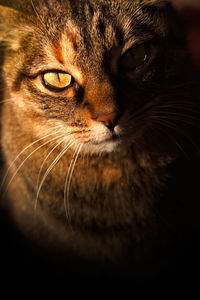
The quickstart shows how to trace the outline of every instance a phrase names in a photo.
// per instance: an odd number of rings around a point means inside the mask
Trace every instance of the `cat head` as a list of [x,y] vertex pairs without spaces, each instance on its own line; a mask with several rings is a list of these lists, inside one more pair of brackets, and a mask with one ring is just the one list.
[[35,1],[24,4],[22,0],[12,6],[16,9],[1,6],[1,35],[0,39],[4,49],[3,74],[5,94],[5,99],[13,100],[4,104],[12,106],[12,113],[17,115],[18,122],[22,128],[27,128],[37,136],[51,128],[58,128],[66,137],[67,142],[71,140],[84,145],[84,152],[95,153],[119,151],[125,148],[136,147],[140,149],[154,147],[158,139],[166,144],[166,134],[171,135],[188,127],[192,120],[188,117],[182,122],[184,115],[188,116],[188,107],[191,103],[191,87],[187,87],[187,83],[192,80],[188,77],[188,56],[182,24],[174,11],[166,1],[146,0],[117,0],[85,1],[79,0]]

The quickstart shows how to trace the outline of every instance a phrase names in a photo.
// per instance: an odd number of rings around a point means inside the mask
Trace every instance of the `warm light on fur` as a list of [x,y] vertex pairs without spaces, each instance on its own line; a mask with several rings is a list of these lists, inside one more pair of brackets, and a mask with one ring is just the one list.
[[174,249],[177,240],[168,233],[172,231],[185,241],[184,232],[192,232],[199,217],[199,200],[194,191],[195,179],[199,169],[197,160],[199,143],[199,75],[193,66],[188,48],[184,22],[168,1],[146,0],[93,0],[23,1],[13,2],[10,9],[5,5],[0,5],[0,40],[2,52],[1,83],[1,149],[2,157],[1,184],[2,202],[23,238],[49,253],[64,259],[61,265],[67,269],[65,260],[67,255],[86,261],[87,266],[96,265],[119,277],[135,278],[159,273],[168,254],[166,249]]

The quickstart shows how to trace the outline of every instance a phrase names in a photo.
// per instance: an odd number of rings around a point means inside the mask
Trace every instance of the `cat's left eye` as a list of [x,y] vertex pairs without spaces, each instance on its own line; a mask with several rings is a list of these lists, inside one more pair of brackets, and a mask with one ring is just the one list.
[[70,74],[62,72],[56,71],[52,71],[50,72],[46,72],[42,75],[43,81],[43,82],[47,88],[56,91],[61,91],[65,89],[72,84],[73,80],[73,78]]
[[126,70],[129,71],[135,70],[141,67],[148,61],[150,56],[150,52],[149,48],[145,45],[138,45],[133,47],[129,50],[121,57],[120,64],[121,67]]

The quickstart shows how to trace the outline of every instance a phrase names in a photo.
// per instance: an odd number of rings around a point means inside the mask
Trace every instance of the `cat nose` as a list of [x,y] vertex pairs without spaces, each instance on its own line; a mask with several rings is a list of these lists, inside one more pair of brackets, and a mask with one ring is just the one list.
[[117,124],[120,116],[119,112],[116,111],[114,112],[104,114],[100,114],[98,115],[94,118],[96,121],[104,123],[106,127],[108,127],[112,132],[114,129],[114,128]]

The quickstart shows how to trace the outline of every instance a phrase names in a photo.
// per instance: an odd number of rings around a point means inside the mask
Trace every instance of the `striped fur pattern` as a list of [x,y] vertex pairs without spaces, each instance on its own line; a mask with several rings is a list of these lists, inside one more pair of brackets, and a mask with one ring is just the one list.
[[[198,79],[191,65],[185,38],[184,26],[168,2],[155,0],[51,0],[5,1],[1,0],[0,23],[0,38],[2,58],[1,87],[2,91],[1,110],[1,145],[4,164],[1,189],[9,212],[22,232],[30,239],[35,240],[38,245],[52,248],[56,245],[63,251],[67,251],[85,259],[103,264],[107,261],[127,274],[135,272],[133,268],[147,256],[152,255],[146,249],[156,247],[160,243],[173,243],[169,231],[180,231],[185,220],[187,201],[183,180],[189,182],[190,178],[186,164],[184,176],[179,162],[184,161],[196,151],[196,135],[199,111],[198,101],[199,93]],[[44,81],[45,72],[59,72],[72,75],[72,83],[66,89],[58,90],[49,87]],[[123,67],[123,60],[131,49],[139,49],[145,52],[144,59],[139,67],[127,69]]]

